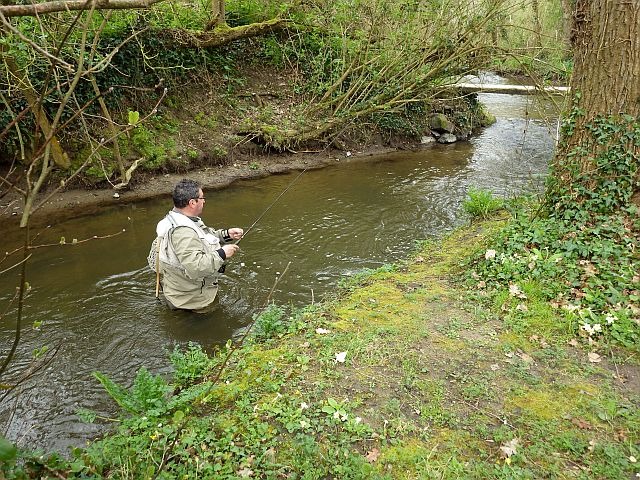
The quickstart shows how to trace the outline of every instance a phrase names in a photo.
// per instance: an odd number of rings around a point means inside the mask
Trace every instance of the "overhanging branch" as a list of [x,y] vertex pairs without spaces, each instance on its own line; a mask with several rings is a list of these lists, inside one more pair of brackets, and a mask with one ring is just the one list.
[[[54,1],[24,5],[6,5],[0,6],[0,13],[6,17],[37,16],[37,15],[68,11],[89,10],[92,6],[92,2],[85,0],[59,0]],[[148,9],[153,5],[165,0],[96,0],[94,10],[138,9]]]

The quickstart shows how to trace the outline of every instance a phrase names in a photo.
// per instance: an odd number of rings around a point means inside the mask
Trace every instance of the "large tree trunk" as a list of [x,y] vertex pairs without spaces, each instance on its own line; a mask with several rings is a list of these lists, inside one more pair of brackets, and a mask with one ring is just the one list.
[[563,23],[563,41],[567,49],[571,49],[571,32],[573,24],[573,5],[571,0],[561,0],[562,13]]
[[623,0],[576,0],[572,38],[574,65],[571,88],[575,96],[573,109],[565,123],[562,141],[553,163],[548,192],[548,199],[557,212],[566,218],[577,211],[607,214],[628,206],[634,194],[639,191],[640,129],[640,2]]

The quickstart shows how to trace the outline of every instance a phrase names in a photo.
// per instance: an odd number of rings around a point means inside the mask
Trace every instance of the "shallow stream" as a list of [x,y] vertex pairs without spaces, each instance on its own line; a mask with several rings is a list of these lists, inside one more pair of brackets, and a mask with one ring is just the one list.
[[[171,207],[170,191],[164,200],[121,205],[95,215],[52,225],[40,234],[35,244],[108,235],[127,230],[113,237],[70,246],[37,249],[27,271],[32,289],[23,312],[27,323],[15,365],[26,364],[33,350],[46,344],[60,349],[46,369],[37,373],[0,404],[0,431],[23,446],[68,452],[70,446],[80,446],[104,430],[106,426],[81,423],[75,412],[81,407],[109,416],[116,410],[91,373],[97,370],[126,385],[142,365],[154,373],[168,371],[168,353],[177,344],[197,342],[207,347],[224,342],[249,323],[262,306],[277,277],[290,265],[271,298],[278,304],[300,306],[322,300],[341,280],[358,271],[398,261],[414,249],[416,241],[441,235],[465,221],[460,207],[469,186],[484,188],[506,197],[525,191],[540,191],[556,135],[556,111],[550,102],[532,97],[482,93],[479,98],[497,118],[497,122],[467,142],[430,146],[416,152],[402,152],[354,161],[345,157],[333,167],[237,183],[223,190],[206,191],[205,222],[215,227],[240,226],[246,229],[292,182],[296,181],[240,244],[242,251],[231,260],[221,284],[220,302],[213,314],[201,315],[169,311],[154,299],[154,274],[144,265],[156,223]],[[0,307],[3,311],[16,288],[16,272],[0,275]],[[3,354],[12,343],[14,315],[8,314],[0,326],[0,344]],[[31,328],[32,322],[43,322],[37,332]],[[10,243],[16,232],[6,232]]]

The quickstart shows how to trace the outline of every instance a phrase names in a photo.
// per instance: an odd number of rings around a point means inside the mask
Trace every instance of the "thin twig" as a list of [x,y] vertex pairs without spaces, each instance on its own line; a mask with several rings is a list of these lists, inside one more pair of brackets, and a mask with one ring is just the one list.
[[[280,280],[286,273],[292,262],[289,262],[283,271],[281,275],[277,277],[265,300],[264,304],[245,330],[239,341],[231,347],[222,363],[221,363],[217,373],[210,382],[209,386],[200,396],[200,398],[205,398],[217,384],[221,377],[232,356],[243,344],[261,314],[265,311],[269,304],[273,293]],[[168,455],[172,452],[177,442],[182,431],[186,426],[190,416],[186,415],[180,423],[170,444],[163,453],[161,461],[152,479],[156,480],[163,470],[170,458]]]

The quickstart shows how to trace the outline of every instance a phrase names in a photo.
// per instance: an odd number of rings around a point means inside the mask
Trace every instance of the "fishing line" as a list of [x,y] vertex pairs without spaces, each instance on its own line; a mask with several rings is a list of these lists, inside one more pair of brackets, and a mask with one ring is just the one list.
[[308,168],[303,169],[276,198],[259,216],[243,234],[243,235],[235,244],[239,243],[254,227],[266,214],[279,200],[299,179],[308,169]]

